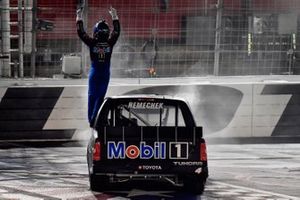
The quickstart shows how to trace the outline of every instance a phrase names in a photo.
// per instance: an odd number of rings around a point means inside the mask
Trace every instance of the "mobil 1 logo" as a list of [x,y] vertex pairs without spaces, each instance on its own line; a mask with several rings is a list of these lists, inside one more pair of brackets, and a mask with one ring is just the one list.
[[186,142],[170,142],[169,145],[169,158],[172,159],[188,159],[188,143]]
[[[121,141],[117,142],[113,141],[108,141],[107,144],[107,158],[110,159],[127,159],[125,158],[134,159],[138,159],[136,158],[143,159],[167,159],[167,143],[165,142],[154,142],[153,146],[150,145],[145,142],[140,142],[139,146],[135,145],[131,145],[127,146],[125,141]],[[188,159],[188,143],[186,142],[169,142],[169,159]]]

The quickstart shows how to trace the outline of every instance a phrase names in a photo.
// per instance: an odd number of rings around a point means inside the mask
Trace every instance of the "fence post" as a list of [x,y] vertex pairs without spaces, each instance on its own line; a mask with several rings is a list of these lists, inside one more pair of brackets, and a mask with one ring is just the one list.
[[215,43],[214,60],[214,75],[217,76],[219,75],[219,71],[220,55],[220,44],[221,40],[222,22],[223,4],[223,0],[218,0],[217,7],[216,25],[215,39]]
[[18,0],[18,31],[19,37],[18,41],[19,49],[19,74],[20,78],[23,78],[24,76],[24,71],[23,54],[23,0]]
[[13,72],[14,70],[14,78],[17,79],[18,77],[18,64],[17,60],[14,60],[14,66],[13,64],[14,68]]
[[8,56],[7,58],[4,58],[2,62],[2,67],[0,70],[0,75],[6,77],[11,77],[11,65],[10,67],[11,58],[10,51],[11,47],[10,36],[10,23],[9,25],[10,19],[10,13],[9,0],[1,0],[0,3],[1,6],[3,10],[2,9],[1,16],[1,22],[2,44],[2,50],[3,54],[5,57]]
[[37,22],[37,0],[33,0],[32,13],[32,43],[31,60],[31,77],[33,78],[35,77],[36,69],[36,40]]

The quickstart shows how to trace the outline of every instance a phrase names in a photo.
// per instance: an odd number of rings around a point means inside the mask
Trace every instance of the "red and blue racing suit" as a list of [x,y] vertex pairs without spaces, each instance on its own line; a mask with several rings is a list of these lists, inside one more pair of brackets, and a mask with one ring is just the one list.
[[93,125],[93,122],[102,103],[106,94],[110,78],[110,68],[111,58],[113,47],[117,41],[120,34],[120,25],[119,20],[113,20],[113,25],[114,29],[110,34],[109,39],[106,41],[97,40],[94,38],[89,37],[89,35],[85,32],[82,19],[77,22],[77,32],[81,40],[88,46],[90,51],[91,67],[89,72],[88,91],[88,118],[90,125]]

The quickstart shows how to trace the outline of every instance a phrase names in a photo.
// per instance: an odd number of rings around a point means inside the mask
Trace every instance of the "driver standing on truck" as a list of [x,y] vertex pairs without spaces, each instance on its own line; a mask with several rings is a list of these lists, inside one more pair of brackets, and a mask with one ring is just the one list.
[[116,9],[111,7],[109,12],[112,17],[113,23],[113,30],[111,33],[108,25],[105,20],[101,20],[97,23],[95,25],[93,29],[93,37],[91,37],[85,32],[82,18],[83,12],[82,8],[77,11],[76,24],[77,22],[77,31],[78,35],[83,42],[89,47],[90,53],[91,65],[89,73],[88,90],[88,119],[91,127],[92,126],[98,111],[104,99],[108,86],[110,78],[110,66],[111,58],[113,47],[116,43],[120,34],[120,25]]

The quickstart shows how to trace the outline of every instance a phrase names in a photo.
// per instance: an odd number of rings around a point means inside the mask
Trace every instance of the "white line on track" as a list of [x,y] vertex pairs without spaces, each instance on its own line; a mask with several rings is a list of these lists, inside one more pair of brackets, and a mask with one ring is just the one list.
[[300,197],[296,197],[282,194],[272,192],[263,190],[256,189],[242,186],[239,186],[231,184],[221,182],[217,181],[211,181],[214,183],[222,185],[240,189],[254,191],[252,192],[262,193],[266,194],[280,197],[292,200],[299,200],[300,198]]

